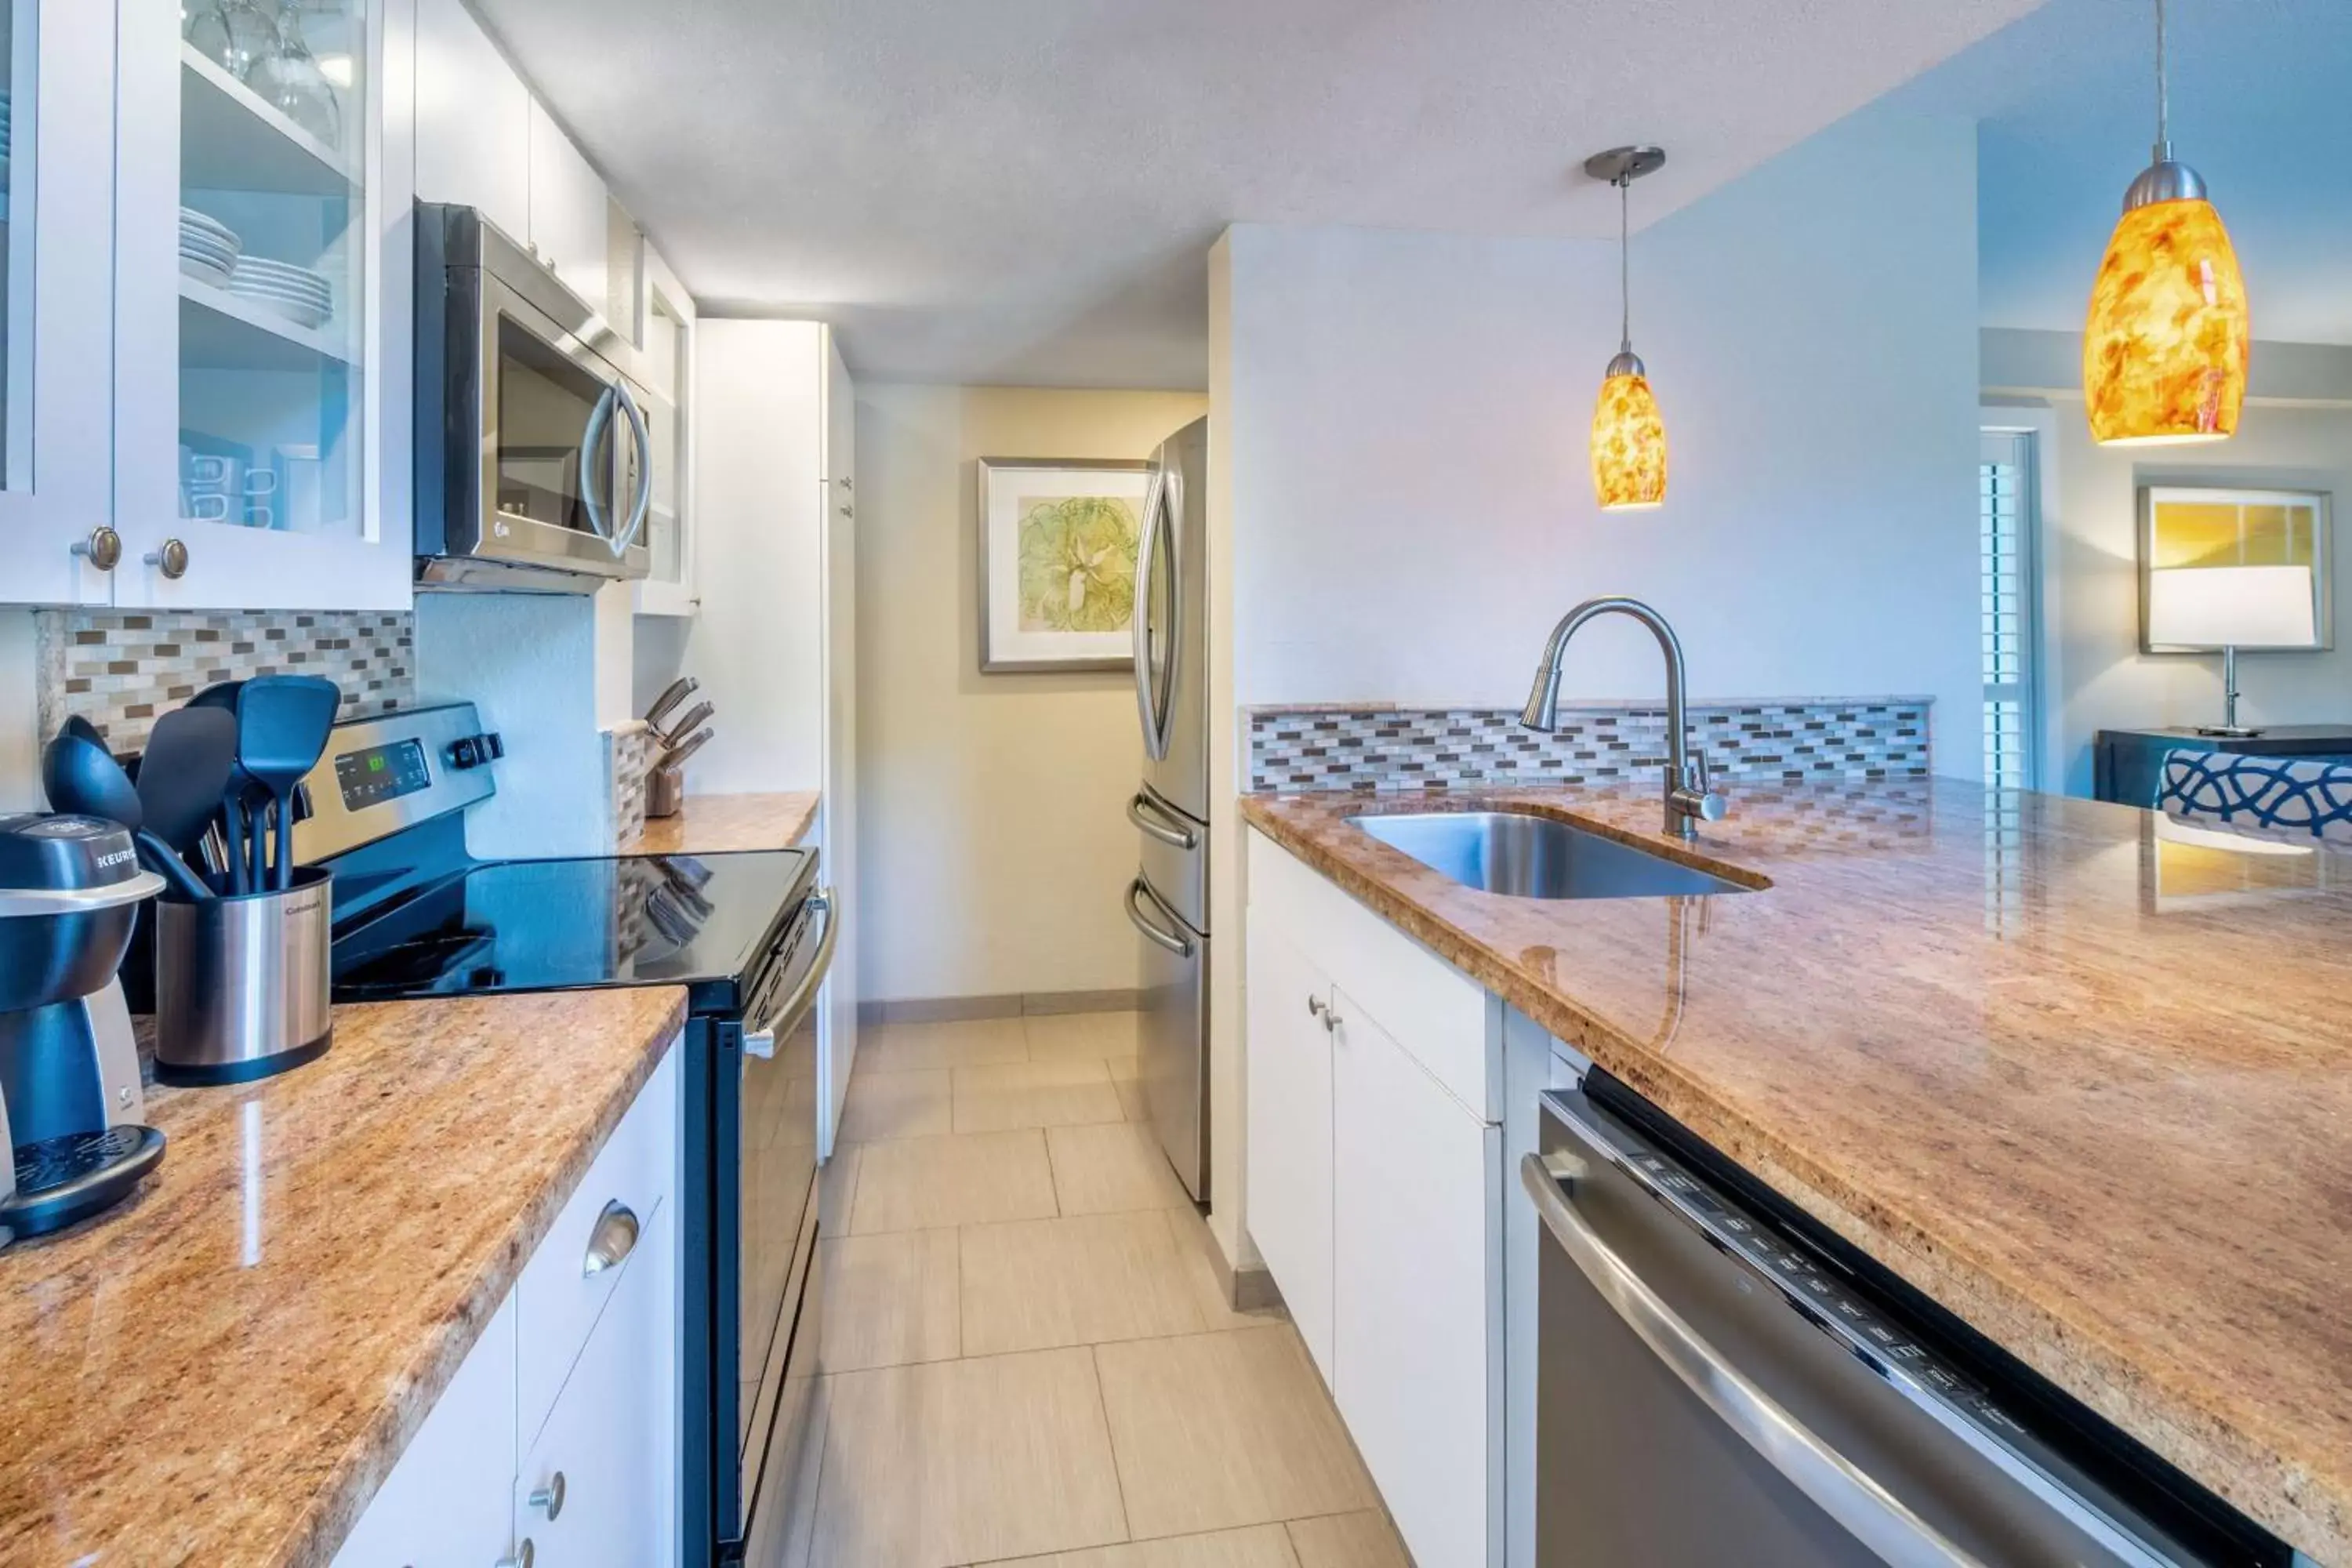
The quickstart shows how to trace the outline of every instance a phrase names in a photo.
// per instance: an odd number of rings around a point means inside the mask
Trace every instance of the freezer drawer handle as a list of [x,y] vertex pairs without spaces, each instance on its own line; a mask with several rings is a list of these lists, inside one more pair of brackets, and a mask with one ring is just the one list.
[[1572,1157],[1526,1155],[1521,1163],[1522,1179],[1547,1229],[1601,1298],[1695,1395],[1777,1470],[1863,1543],[1893,1564],[1984,1568],[1979,1559],[1963,1551],[1795,1418],[1690,1327],[1585,1220],[1562,1189],[1582,1173],[1582,1163]]
[[1147,836],[1163,844],[1181,850],[1191,851],[1198,847],[1199,837],[1187,826],[1170,818],[1165,809],[1149,796],[1139,793],[1131,798],[1128,810],[1130,822]]
[[1127,911],[1131,922],[1148,940],[1178,957],[1188,960],[1195,956],[1195,945],[1188,936],[1161,929],[1144,916],[1138,900],[1147,898],[1162,915],[1171,915],[1166,907],[1141,879],[1138,878],[1131,882],[1126,900]]

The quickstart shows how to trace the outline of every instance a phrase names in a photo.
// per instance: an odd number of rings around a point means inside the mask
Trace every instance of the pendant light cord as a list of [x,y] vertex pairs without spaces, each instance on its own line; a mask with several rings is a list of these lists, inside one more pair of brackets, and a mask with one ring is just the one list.
[[1630,325],[1629,205],[1630,177],[1622,176],[1615,182],[1621,193],[1621,353],[1631,353]]
[[2156,28],[2156,70],[2157,136],[2154,152],[2156,162],[2169,161],[2171,154],[2168,129],[2168,95],[2167,60],[2166,0],[2154,0]]

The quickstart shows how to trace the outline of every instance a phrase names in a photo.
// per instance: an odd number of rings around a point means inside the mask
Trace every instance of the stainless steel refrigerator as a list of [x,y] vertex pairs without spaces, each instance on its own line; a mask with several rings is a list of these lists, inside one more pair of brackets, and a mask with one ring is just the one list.
[[1137,574],[1134,666],[1143,751],[1142,778],[1127,811],[1139,834],[1139,868],[1126,895],[1127,911],[1143,943],[1143,1014],[1139,1068],[1152,1125],[1172,1165],[1196,1201],[1208,1200],[1207,1009],[1210,966],[1208,847],[1209,808],[1205,518],[1209,426],[1202,418],[1171,437],[1155,453],[1146,499]]

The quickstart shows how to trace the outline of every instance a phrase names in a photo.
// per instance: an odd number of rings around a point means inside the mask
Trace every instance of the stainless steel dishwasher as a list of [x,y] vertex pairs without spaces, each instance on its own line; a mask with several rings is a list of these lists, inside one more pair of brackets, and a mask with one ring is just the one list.
[[1545,1093],[1541,1151],[1523,1159],[1522,1180],[1540,1215],[1537,1534],[1539,1568],[1910,1564],[2031,1568],[2095,1564],[2294,1563],[2295,1554],[2095,1416],[1811,1222],[1598,1071],[1581,1088]]

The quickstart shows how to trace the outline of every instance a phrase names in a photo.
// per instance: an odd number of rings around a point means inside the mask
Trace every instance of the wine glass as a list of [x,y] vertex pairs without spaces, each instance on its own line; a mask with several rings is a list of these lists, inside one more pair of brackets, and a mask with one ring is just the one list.
[[[301,26],[299,0],[288,0],[279,6],[273,32],[273,47],[253,62],[244,79],[256,92],[296,124],[329,146],[340,150],[341,121],[339,98],[307,44]],[[224,4],[251,3],[247,0],[224,0]]]
[[185,35],[189,43],[240,80],[245,79],[256,62],[278,47],[279,30],[276,20],[254,0],[198,0],[186,18]]

